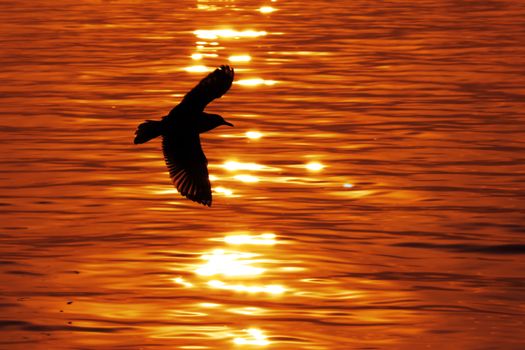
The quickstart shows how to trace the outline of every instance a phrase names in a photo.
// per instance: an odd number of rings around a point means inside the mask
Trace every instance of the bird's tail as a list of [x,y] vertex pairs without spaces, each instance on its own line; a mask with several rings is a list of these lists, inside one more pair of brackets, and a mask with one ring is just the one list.
[[136,131],[135,130],[135,135],[134,144],[141,144],[147,142],[152,139],[161,135],[162,131],[162,125],[161,121],[147,120],[139,125]]

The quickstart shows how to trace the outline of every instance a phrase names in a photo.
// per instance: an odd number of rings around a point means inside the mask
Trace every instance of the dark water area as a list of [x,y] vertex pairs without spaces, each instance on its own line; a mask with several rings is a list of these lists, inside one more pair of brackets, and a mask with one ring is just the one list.
[[[0,66],[0,142],[2,151],[0,180],[0,349],[266,349],[270,350],[425,349],[524,349],[525,313],[525,4],[521,1],[250,1],[158,1],[120,0],[40,1],[24,2],[0,1]],[[134,129],[142,120],[163,117],[204,75],[222,63],[236,68],[236,79],[229,93],[206,109],[222,115],[237,127],[219,128],[201,137],[212,180],[214,203],[209,209],[182,198],[171,185],[158,139],[140,146],[132,145]]]

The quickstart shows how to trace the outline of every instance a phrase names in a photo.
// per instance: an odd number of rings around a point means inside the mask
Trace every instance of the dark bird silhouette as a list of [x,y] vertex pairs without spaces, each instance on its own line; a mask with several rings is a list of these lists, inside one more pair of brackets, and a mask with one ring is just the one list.
[[234,126],[219,115],[206,113],[204,109],[212,100],[219,98],[227,92],[233,83],[234,71],[230,66],[222,65],[204,78],[191,90],[186,94],[181,102],[159,121],[147,120],[138,126],[135,135],[134,144],[141,144],[162,135],[162,146],[165,160],[172,181],[179,193],[191,200],[210,207],[212,203],[212,196],[207,165],[207,160],[201,146],[199,134],[209,131],[221,125]]

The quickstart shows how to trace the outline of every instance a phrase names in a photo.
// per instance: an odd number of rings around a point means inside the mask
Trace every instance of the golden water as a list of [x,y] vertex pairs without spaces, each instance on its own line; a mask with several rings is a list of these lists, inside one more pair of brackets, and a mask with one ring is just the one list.
[[[40,0],[1,2],[1,120],[0,349],[260,349],[264,350],[431,349],[524,349],[525,265],[525,101],[525,4],[521,1],[270,1],[239,1]],[[171,186],[157,140],[138,147],[132,144],[134,128],[143,120],[162,117],[207,71],[227,62],[236,68],[236,81],[228,94],[208,107],[237,126],[217,129],[202,138],[212,177],[215,205],[207,209],[180,197]]]

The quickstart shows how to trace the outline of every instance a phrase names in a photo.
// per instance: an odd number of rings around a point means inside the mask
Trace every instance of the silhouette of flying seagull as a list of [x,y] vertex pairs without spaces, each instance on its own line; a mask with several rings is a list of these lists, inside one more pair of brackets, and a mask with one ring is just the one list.
[[135,135],[134,144],[141,144],[162,135],[162,145],[164,157],[172,181],[179,193],[191,200],[210,207],[212,203],[212,196],[207,165],[207,160],[201,146],[199,134],[209,131],[221,125],[234,126],[219,115],[204,112],[205,107],[214,99],[219,98],[227,92],[233,83],[234,71],[230,66],[222,65],[209,74],[184,96],[183,100],[159,121],[147,120],[138,126]]

